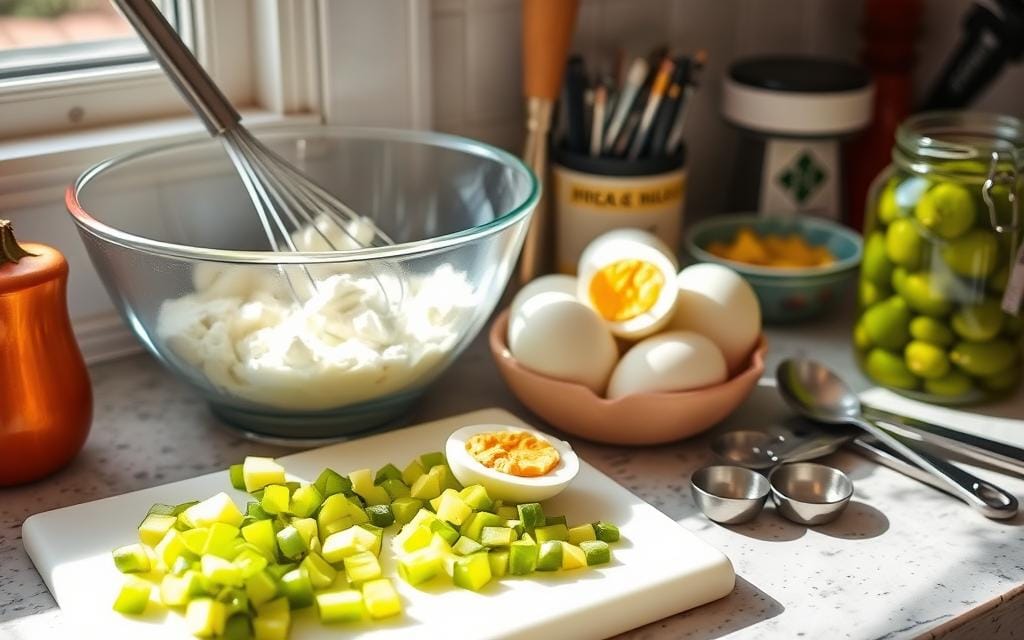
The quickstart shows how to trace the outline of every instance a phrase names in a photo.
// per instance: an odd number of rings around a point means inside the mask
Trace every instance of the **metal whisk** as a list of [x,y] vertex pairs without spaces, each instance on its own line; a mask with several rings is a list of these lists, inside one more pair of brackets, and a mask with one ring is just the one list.
[[[152,54],[212,135],[221,141],[248,193],[273,251],[299,251],[292,236],[293,232],[310,229],[332,250],[342,250],[331,238],[331,228],[335,227],[357,247],[392,245],[394,241],[368,219],[361,215],[311,180],[286,160],[263,144],[241,124],[241,116],[212,80],[151,0],[112,0],[140,36]],[[354,233],[358,225],[373,231],[372,238],[363,238]],[[304,266],[303,271],[315,291],[317,282]],[[300,299],[294,285],[282,270],[294,297]]]

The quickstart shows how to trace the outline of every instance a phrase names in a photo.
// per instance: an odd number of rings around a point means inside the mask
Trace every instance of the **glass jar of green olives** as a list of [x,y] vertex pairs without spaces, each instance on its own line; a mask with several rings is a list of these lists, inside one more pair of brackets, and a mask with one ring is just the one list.
[[853,339],[861,369],[878,384],[922,400],[944,404],[976,402],[1016,390],[1022,374],[1022,322],[1015,312],[1020,303],[1004,295],[1021,242],[1018,202],[1024,195],[1024,125],[1015,118],[968,112],[930,112],[911,117],[899,127],[892,163],[873,183],[867,202],[864,252],[859,281],[859,304]]

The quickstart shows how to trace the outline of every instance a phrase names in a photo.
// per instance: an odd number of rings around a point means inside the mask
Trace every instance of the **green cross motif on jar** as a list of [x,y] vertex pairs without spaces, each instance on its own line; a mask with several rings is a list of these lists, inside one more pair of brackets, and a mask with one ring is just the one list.
[[876,383],[917,399],[943,404],[972,403],[1011,393],[1018,388],[1023,368],[1024,334],[1020,317],[1004,310],[1015,305],[1003,300],[1020,249],[1022,233],[1018,202],[1024,195],[1024,124],[1012,117],[953,111],[918,114],[904,122],[898,131],[892,164],[877,177],[869,194],[866,216],[864,255],[860,276],[858,317],[853,330],[853,342],[862,370]]

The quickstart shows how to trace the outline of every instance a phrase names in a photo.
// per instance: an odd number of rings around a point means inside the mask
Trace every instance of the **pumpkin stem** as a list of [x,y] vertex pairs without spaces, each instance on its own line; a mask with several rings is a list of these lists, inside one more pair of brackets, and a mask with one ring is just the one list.
[[29,252],[22,248],[18,243],[13,232],[13,227],[9,220],[0,219],[0,265],[7,263],[16,263],[22,258],[36,255]]

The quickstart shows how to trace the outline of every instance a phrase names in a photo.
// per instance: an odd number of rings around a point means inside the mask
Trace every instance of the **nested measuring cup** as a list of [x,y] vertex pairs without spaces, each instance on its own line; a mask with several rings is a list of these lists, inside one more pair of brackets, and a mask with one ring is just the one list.
[[919,114],[905,121],[898,130],[892,164],[876,178],[868,198],[863,259],[859,283],[859,312],[852,336],[859,362],[866,375],[876,383],[921,400],[945,404],[975,402],[1010,393],[1018,387],[1022,372],[1022,323],[1019,314],[1022,285],[1020,199],[1024,192],[1024,124],[1015,118],[970,112],[952,111]]

